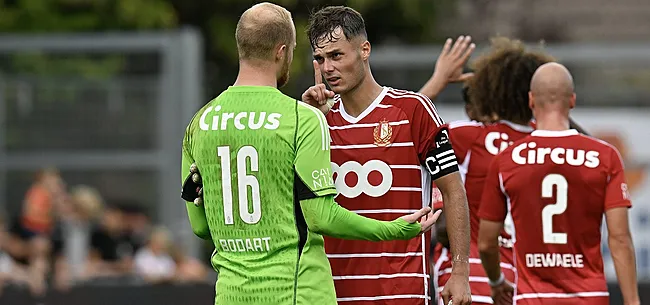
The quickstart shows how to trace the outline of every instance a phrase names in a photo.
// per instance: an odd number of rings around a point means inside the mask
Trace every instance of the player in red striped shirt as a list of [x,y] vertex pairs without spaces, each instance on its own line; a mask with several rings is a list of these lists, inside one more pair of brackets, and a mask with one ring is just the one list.
[[[537,67],[554,59],[540,52],[534,52],[526,49],[522,42],[505,38],[493,39],[491,51],[477,58],[474,64],[474,76],[467,82],[466,111],[471,121],[450,122],[449,134],[457,157],[467,193],[470,212],[471,238],[470,249],[470,283],[473,304],[492,304],[491,291],[486,274],[481,265],[477,245],[479,220],[478,214],[484,182],[487,174],[488,166],[493,158],[512,143],[530,134],[533,130],[530,124],[532,113],[528,105],[528,94],[531,78]],[[434,252],[435,269],[438,289],[444,288],[449,277],[451,256],[444,242],[446,238],[446,231],[443,225],[436,225],[436,233],[440,241]],[[516,271],[513,266],[512,251],[512,243],[510,235],[511,222],[506,221],[506,228],[500,236],[501,256],[501,265],[508,280],[514,281]],[[420,91],[430,96],[436,92],[427,83]],[[442,202],[435,200],[438,206],[442,206]],[[495,89],[492,84],[500,84]]]
[[479,238],[478,242],[482,263],[493,287],[492,294],[495,304],[510,304],[513,299],[513,288],[504,278],[499,262],[498,238],[507,214],[511,213],[514,224],[513,236],[517,270],[516,287],[514,294],[515,304],[538,305],[580,305],[584,304],[603,305],[609,304],[609,300],[601,253],[601,229],[603,213],[607,221],[609,241],[614,263],[625,304],[640,304],[637,288],[634,249],[628,223],[628,208],[631,207],[621,157],[613,146],[596,139],[581,135],[574,129],[569,129],[569,112],[575,105],[575,94],[571,74],[558,63],[549,63],[540,67],[534,75],[530,87],[530,106],[537,120],[537,130],[499,154],[491,163],[481,200]]
[[[448,129],[430,99],[422,94],[380,86],[374,79],[369,66],[370,48],[363,19],[359,13],[348,7],[336,6],[323,8],[311,16],[308,32],[315,61],[316,85],[307,90],[303,96],[303,101],[317,105],[333,96],[335,103],[328,113],[327,105],[323,105],[331,135],[332,167],[338,194],[337,203],[360,214],[377,219],[391,219],[430,204],[432,179],[439,186],[445,200],[454,265],[451,277],[443,294],[447,300],[452,297],[454,305],[470,304],[470,294],[468,282],[469,224],[465,192],[458,171],[458,163],[448,138]],[[430,276],[428,267],[430,235],[426,233],[421,239],[393,242],[360,242],[327,238],[325,244],[333,274],[339,304],[348,305],[383,304],[390,305],[431,305],[429,286]],[[452,49],[450,40],[443,51],[443,65],[447,65],[436,80],[441,88],[451,79],[461,76],[447,71],[459,71],[474,47],[463,36]],[[323,76],[332,93],[322,83]]]

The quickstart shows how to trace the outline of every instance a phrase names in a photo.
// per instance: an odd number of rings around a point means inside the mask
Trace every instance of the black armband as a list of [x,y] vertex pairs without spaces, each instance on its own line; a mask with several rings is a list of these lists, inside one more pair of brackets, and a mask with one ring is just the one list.
[[429,151],[425,160],[424,165],[428,170],[431,175],[433,180],[437,179],[459,170],[457,160],[449,138],[448,129],[446,128],[441,128],[435,136],[435,148]]

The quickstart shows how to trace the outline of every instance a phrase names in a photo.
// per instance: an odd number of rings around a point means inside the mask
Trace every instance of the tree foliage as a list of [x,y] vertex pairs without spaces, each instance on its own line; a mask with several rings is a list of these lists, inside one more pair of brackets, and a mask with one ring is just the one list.
[[177,25],[176,13],[170,2],[165,0],[29,0],[5,0],[4,2],[0,1],[0,32],[66,32],[114,30],[131,30],[169,28]]
[[[310,12],[327,5],[347,5],[356,9],[363,15],[367,25],[369,38],[373,44],[393,42],[410,43],[422,43],[440,40],[435,31],[436,16],[448,1],[444,0],[412,0],[406,1],[396,0],[277,0],[274,3],[284,6],[292,13],[298,36],[295,57],[292,67],[292,72],[295,77],[308,72],[311,66],[311,51],[305,32]],[[216,94],[234,79],[237,68],[237,54],[234,31],[239,16],[253,4],[261,1],[243,0],[196,1],[171,0],[178,13],[179,23],[199,27],[207,39],[206,50],[207,60],[214,66],[219,67],[218,77],[208,71],[208,79],[211,79],[212,94]],[[297,84],[290,82],[289,86]]]
[[[206,1],[168,0],[0,0],[0,32],[24,33],[67,32],[168,29],[186,25],[198,28],[203,34],[205,40],[208,80],[214,81],[210,85],[217,92],[234,79],[237,65],[237,55],[234,32],[237,21],[242,12],[258,1],[248,0],[214,0]],[[293,73],[309,70],[310,64],[309,58],[311,53],[305,33],[305,29],[310,12],[326,5],[349,5],[362,13],[367,23],[369,38],[372,43],[423,43],[437,40],[435,29],[436,16],[451,0],[347,0],[275,0],[274,3],[284,6],[291,11],[297,28],[298,41],[293,68]],[[104,71],[87,67],[86,63],[80,62],[79,73]],[[42,65],[40,60],[35,60],[30,69]],[[106,70],[111,70],[112,63],[108,63]]]
[[[176,12],[170,2],[165,0],[13,0],[0,1],[0,32],[18,34],[77,32],[98,32],[103,31],[157,29],[173,28],[178,25]],[[9,68],[15,72],[26,74],[48,75],[57,74],[73,74],[88,78],[107,78],[113,76],[121,70],[125,64],[120,56],[108,56],[91,58],[82,55],[64,58],[36,52],[12,54]]]

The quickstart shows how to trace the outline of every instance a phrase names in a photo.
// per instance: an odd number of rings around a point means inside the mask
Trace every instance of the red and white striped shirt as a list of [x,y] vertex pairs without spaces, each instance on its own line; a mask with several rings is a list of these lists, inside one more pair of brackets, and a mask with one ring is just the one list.
[[[520,125],[505,120],[496,123],[486,124],[473,121],[458,121],[449,123],[449,133],[454,150],[460,164],[460,172],[465,185],[469,207],[471,233],[470,254],[470,285],[473,303],[492,304],[491,289],[488,284],[488,279],[482,266],[479,256],[477,243],[479,222],[478,213],[485,181],[490,163],[498,153],[504,150],[515,141],[524,138],[534,130],[531,126]],[[516,270],[513,266],[512,243],[510,234],[512,229],[512,219],[508,214],[504,232],[502,232],[501,240],[506,247],[501,247],[501,266],[507,280],[514,283],[516,275]],[[436,281],[438,292],[442,290],[451,273],[451,253],[440,245],[436,245],[434,252],[434,272],[436,272]],[[442,197],[434,197],[433,204],[436,209],[442,207]],[[440,192],[434,187],[433,191],[434,195]]]
[[[392,220],[430,205],[431,193],[431,174],[422,164],[431,150],[436,146],[435,135],[445,126],[434,105],[425,95],[386,87],[368,108],[356,118],[347,114],[339,96],[334,97],[336,102],[326,117],[330,127],[332,164],[338,194],[335,200],[342,206],[364,216],[382,220]],[[405,241],[375,242],[341,240],[332,238],[325,238],[325,246],[331,265],[339,303],[348,305],[373,304],[401,305],[431,304],[429,285],[430,280],[429,257],[430,232],[418,238]],[[438,158],[441,167],[456,165],[453,150],[448,161],[445,156]]]

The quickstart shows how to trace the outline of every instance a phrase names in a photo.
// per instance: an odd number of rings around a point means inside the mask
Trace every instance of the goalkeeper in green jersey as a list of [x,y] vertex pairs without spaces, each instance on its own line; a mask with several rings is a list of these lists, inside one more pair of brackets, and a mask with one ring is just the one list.
[[194,233],[203,239],[212,239],[216,249],[210,261],[218,274],[215,304],[245,305],[336,305],[336,297],[329,263],[324,250],[322,234],[340,238],[377,241],[412,238],[431,228],[440,213],[432,214],[430,207],[392,221],[378,221],[360,216],[341,207],[333,201],[336,192],[331,171],[329,130],[324,115],[318,110],[283,94],[277,88],[287,82],[296,41],[294,25],[290,13],[282,7],[267,2],[250,7],[241,17],[235,30],[240,62],[239,74],[234,84],[197,112],[187,128],[182,147],[182,192]]

